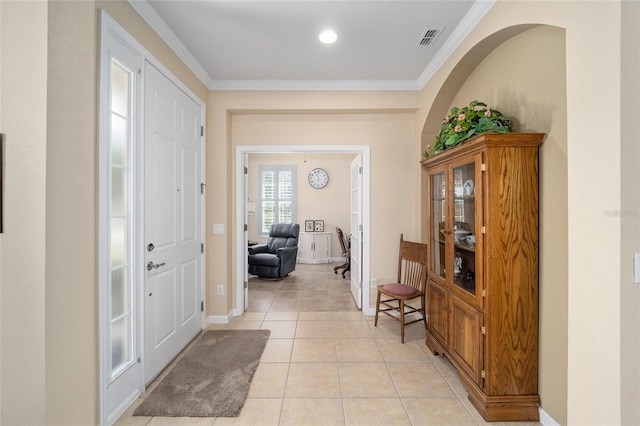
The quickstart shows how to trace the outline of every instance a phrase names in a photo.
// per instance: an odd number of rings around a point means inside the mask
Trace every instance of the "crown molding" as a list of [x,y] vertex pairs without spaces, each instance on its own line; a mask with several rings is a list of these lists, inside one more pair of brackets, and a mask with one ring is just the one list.
[[467,36],[476,26],[490,9],[493,7],[497,0],[476,0],[449,37],[446,40],[422,73],[417,80],[416,84],[420,90],[425,86],[436,73]]
[[419,90],[416,80],[212,80],[210,89],[223,91],[226,90],[284,90],[301,90],[319,91],[324,90],[328,91],[333,90],[340,91],[355,90],[387,91],[402,90],[414,91]]
[[146,0],[126,0],[129,4],[147,23],[169,47],[185,64],[207,88],[211,89],[211,78],[207,72],[186,47]]

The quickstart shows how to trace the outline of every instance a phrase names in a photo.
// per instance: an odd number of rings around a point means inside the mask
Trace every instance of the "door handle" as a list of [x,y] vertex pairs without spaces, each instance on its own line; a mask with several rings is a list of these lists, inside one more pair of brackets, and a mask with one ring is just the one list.
[[165,265],[166,263],[164,262],[159,264],[155,264],[151,261],[149,261],[146,266],[146,269],[149,271],[159,268]]

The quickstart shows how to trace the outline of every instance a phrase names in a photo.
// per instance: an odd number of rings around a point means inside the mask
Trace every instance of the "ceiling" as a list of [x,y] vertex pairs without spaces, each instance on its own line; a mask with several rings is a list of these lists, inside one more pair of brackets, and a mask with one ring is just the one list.
[[[372,1],[356,0],[344,1],[204,0],[128,0],[138,12],[192,70],[208,88],[221,90],[280,89],[339,90],[419,90],[434,74],[451,53],[491,7],[495,0],[472,0]],[[333,45],[319,43],[318,33],[327,28],[333,29],[339,37]],[[426,30],[435,30],[436,35],[425,47],[419,44]]]

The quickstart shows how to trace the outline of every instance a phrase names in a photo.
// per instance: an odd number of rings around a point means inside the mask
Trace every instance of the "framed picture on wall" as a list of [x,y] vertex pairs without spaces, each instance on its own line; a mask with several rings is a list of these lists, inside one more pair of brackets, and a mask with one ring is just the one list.
[[315,220],[314,223],[314,231],[317,232],[324,232],[324,221],[322,220]]
[[305,223],[305,232],[314,232],[314,221],[312,220],[306,220]]

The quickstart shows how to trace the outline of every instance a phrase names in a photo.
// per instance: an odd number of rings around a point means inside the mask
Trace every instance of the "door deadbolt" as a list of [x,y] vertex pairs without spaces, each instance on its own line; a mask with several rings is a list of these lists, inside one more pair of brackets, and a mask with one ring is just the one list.
[[149,252],[153,251],[155,247],[153,243],[149,243],[151,244],[148,244],[147,249]]

